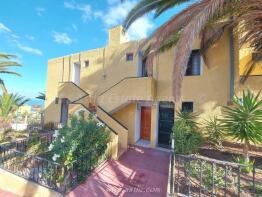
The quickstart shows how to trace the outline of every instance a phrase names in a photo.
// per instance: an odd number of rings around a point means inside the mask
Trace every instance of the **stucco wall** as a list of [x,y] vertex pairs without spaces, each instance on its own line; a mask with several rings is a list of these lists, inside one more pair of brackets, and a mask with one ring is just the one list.
[[35,183],[22,178],[12,174],[6,171],[0,169],[0,189],[6,191],[10,192],[17,195],[25,197],[61,197],[63,196],[58,193],[45,187],[39,185]]
[[[57,122],[60,117],[60,104],[54,105],[54,99],[57,95],[58,86],[58,82],[70,80],[71,73],[70,66],[75,62],[81,62],[81,79],[80,86],[94,97],[93,102],[97,102],[97,96],[124,78],[129,77],[136,77],[138,73],[139,56],[137,51],[140,42],[130,42],[117,45],[116,43],[106,47],[79,53],[55,59],[49,61],[47,85],[47,95],[45,121],[52,120]],[[202,70],[200,76],[185,76],[182,85],[182,94],[181,101],[175,104],[176,110],[180,109],[183,101],[190,101],[194,103],[194,111],[201,114],[200,118],[203,119],[215,114],[219,115],[221,112],[221,106],[226,105],[230,99],[230,60],[229,31],[226,30],[221,40],[209,49],[206,54],[208,62],[207,66],[202,58]],[[155,80],[155,89],[149,93],[155,95],[154,102],[163,101],[173,101],[172,84],[172,73],[174,62],[174,51],[173,49],[160,54],[154,59],[153,70],[153,76]],[[247,52],[238,51],[237,39],[235,39],[235,76],[234,85],[236,94],[245,89],[249,88],[256,91],[261,90],[262,84],[262,76],[253,76],[249,77],[245,84],[240,84],[239,67],[243,66],[246,61],[246,56]],[[118,109],[114,113],[114,117],[124,125],[128,127],[129,133],[128,143],[134,143],[135,111],[134,104],[129,105]],[[114,94],[120,97],[127,93],[136,95],[141,90],[140,84],[136,84],[131,81],[129,85],[124,86],[114,91],[108,92],[106,99]],[[126,53],[134,52],[134,61],[126,61]],[[194,49],[200,49],[200,42],[198,39],[194,44]],[[152,123],[152,129],[157,127],[157,121],[156,117]],[[89,62],[89,67],[85,69],[84,63],[87,59]],[[111,107],[105,106],[102,107],[111,110],[116,106]],[[155,144],[156,139],[151,138],[151,144]],[[150,94],[145,91],[144,91],[141,93]],[[152,114],[156,114],[154,110]]]
[[134,103],[132,103],[125,107],[113,114],[114,119],[115,118],[126,127],[128,128],[128,142],[129,144],[133,144],[135,142],[134,138],[135,128],[135,120],[136,104]]
[[[104,48],[100,48],[92,50],[53,59],[49,60],[48,65],[47,77],[46,94],[47,99],[45,103],[45,122],[49,122],[52,121],[56,122],[60,121],[61,103],[61,99],[58,105],[54,103],[56,97],[58,97],[58,88],[61,84],[61,82],[66,82],[71,80],[72,72],[72,64],[81,62],[80,87],[82,88],[92,96],[94,102],[96,102],[96,96],[124,78],[129,77],[137,77],[137,71],[138,57],[137,50],[139,42],[133,41],[135,42],[130,42],[124,43],[120,45],[107,46]],[[134,57],[133,61],[126,61],[126,53],[133,53]],[[89,66],[85,68],[85,61],[89,61]]]

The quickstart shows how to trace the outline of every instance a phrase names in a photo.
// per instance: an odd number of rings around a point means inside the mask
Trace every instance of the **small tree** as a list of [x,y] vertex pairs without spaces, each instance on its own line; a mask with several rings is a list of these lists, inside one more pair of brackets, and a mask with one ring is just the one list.
[[248,90],[247,92],[243,91],[242,100],[236,96],[233,97],[233,107],[224,107],[224,111],[223,124],[227,135],[232,137],[237,140],[243,142],[243,152],[245,157],[245,161],[249,163],[249,155],[250,143],[259,144],[257,143],[262,143],[262,100],[259,99],[260,91],[256,96]]
[[14,113],[18,108],[30,100],[25,98],[17,94],[10,94],[6,92],[1,95],[0,96],[0,131],[4,131],[9,128],[11,127],[11,119],[13,118],[14,114]]

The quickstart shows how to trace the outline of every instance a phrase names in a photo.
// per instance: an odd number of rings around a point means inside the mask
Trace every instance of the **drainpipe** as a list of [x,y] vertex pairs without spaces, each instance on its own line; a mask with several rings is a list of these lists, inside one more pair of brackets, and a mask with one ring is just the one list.
[[229,99],[229,103],[233,102],[232,101],[232,99],[234,95],[234,87],[235,75],[234,77],[235,71],[235,56],[234,41],[233,28],[230,28],[229,31],[229,42],[230,58],[230,84],[229,97],[230,95]]

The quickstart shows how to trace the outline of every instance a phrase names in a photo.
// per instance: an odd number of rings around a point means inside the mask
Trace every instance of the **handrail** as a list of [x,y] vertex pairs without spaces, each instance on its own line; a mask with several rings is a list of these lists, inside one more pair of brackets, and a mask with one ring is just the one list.
[[[109,126],[108,124],[103,121],[98,117],[95,118],[97,119],[104,124],[111,130],[112,130],[113,133],[117,135],[118,135],[116,131]],[[81,103],[75,103],[73,104],[78,104],[85,108],[89,113],[92,113],[86,106]]]
[[147,77],[126,77],[122,79],[107,89],[98,95],[99,96],[100,96],[107,92],[114,87],[119,84],[123,81],[128,79],[137,78],[149,78]]
[[128,130],[128,128],[121,123],[111,115],[107,112],[100,106],[97,106],[97,108],[98,108],[108,115],[109,116],[120,125],[125,129]]
[[72,84],[79,89],[85,93],[85,95],[73,101],[69,101],[72,103],[75,103],[84,98],[90,95],[88,94],[90,93],[88,93],[83,89],[79,86],[73,82],[71,81],[67,81],[65,82],[58,82],[61,83],[71,83]]
[[78,85],[71,81],[66,81],[64,82],[58,82],[61,83],[71,83],[75,86],[86,94],[89,95],[89,93],[88,93]]

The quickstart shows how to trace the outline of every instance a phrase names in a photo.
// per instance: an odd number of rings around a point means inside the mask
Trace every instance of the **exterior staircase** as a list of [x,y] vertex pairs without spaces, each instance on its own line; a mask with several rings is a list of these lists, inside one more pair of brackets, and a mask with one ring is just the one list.
[[133,101],[146,100],[152,101],[154,99],[155,91],[155,80],[151,77],[128,77],[121,80],[117,83],[103,92],[99,94],[98,98],[92,98],[91,94],[90,94],[77,85],[72,82],[65,82],[60,85],[58,94],[59,98],[67,98],[69,101],[69,114],[76,114],[83,110],[87,114],[91,113],[96,115],[99,121],[103,122],[103,123],[114,132],[117,137],[113,136],[115,138],[117,138],[117,154],[114,158],[118,158],[128,149],[128,129],[112,116],[111,114],[116,111]]

